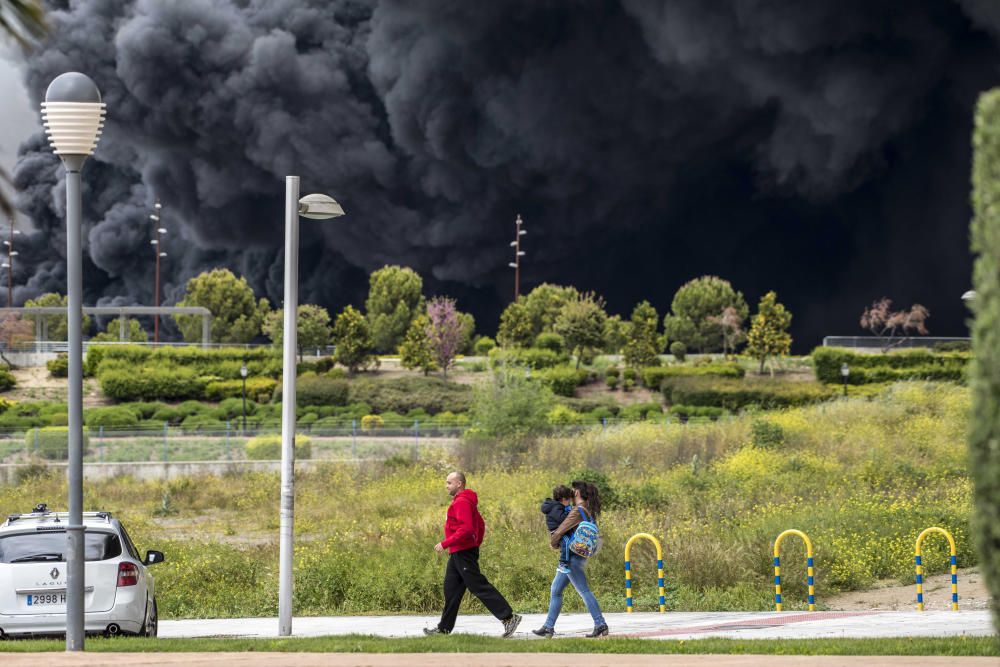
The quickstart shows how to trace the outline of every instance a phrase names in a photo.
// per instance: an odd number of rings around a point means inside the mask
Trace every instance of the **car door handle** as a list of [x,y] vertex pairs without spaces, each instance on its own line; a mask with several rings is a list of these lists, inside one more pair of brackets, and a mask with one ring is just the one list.
[[[66,587],[41,587],[39,588],[19,588],[15,589],[15,593],[19,595],[26,594],[64,593],[68,592]],[[94,586],[88,586],[83,589],[86,594],[94,591]]]

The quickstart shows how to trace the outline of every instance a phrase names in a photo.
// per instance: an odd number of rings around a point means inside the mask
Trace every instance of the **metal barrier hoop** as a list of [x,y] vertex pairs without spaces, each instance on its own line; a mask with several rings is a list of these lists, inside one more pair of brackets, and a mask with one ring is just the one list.
[[951,533],[945,529],[938,527],[930,527],[921,532],[915,542],[915,563],[917,596],[916,605],[917,611],[924,611],[923,592],[923,569],[921,547],[923,540],[932,533],[936,532],[944,535],[948,539],[950,550],[951,590],[952,595],[951,610],[958,611],[957,568],[957,556],[956,543]]
[[794,529],[790,529],[779,534],[774,543],[773,553],[775,596],[775,605],[777,613],[782,611],[782,598],[780,574],[780,545],[785,536],[794,535],[802,538],[806,546],[807,564],[808,610],[815,611],[813,546],[810,539],[804,532]]
[[633,606],[631,572],[631,562],[630,555],[633,544],[639,540],[647,540],[653,543],[656,549],[657,559],[659,599],[659,612],[665,612],[665,603],[662,546],[658,539],[647,533],[640,533],[631,537],[627,542],[625,547],[624,564],[626,595],[626,609],[627,613],[633,613]]

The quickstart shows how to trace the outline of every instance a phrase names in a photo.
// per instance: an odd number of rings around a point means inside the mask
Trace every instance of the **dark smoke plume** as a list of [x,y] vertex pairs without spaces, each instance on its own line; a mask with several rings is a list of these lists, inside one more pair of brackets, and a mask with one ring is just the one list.
[[[796,315],[793,333],[804,349],[825,333],[853,333],[862,307],[881,295],[930,307],[934,334],[962,333],[960,296],[969,281],[967,237],[971,113],[978,92],[998,83],[1000,12],[990,1],[882,0],[794,3],[778,0],[714,3],[697,0],[516,1],[498,2],[228,0],[81,0],[51,6],[52,37],[24,66],[30,92],[39,101],[49,81],[64,70],[86,71],[99,84],[109,108],[106,132],[85,173],[87,303],[150,303],[154,279],[148,214],[155,197],[164,202],[166,304],[181,296],[185,280],[207,268],[224,265],[246,275],[259,294],[281,300],[283,176],[298,173],[304,190],[331,193],[349,214],[335,223],[303,223],[301,300],[335,308],[364,299],[367,272],[386,263],[410,265],[424,275],[430,291],[450,293],[489,330],[512,292],[508,243],[518,211],[528,224],[525,288],[545,280],[603,292],[613,311],[626,312],[643,297],[665,311],[677,286],[698,274],[713,273],[728,278],[753,301],[772,288]],[[38,229],[21,250],[16,301],[64,287],[61,169],[40,135],[25,141],[15,173],[21,207]]]

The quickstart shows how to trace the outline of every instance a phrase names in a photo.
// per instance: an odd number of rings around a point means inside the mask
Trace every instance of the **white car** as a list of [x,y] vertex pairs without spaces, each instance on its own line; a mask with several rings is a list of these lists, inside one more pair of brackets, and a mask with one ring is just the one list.
[[[0,527],[0,638],[22,635],[63,635],[66,631],[66,581],[67,513],[50,511],[41,503],[31,513],[10,515]],[[164,561],[162,552],[150,551],[142,558],[121,523],[108,512],[83,513],[85,529],[85,632],[112,635],[128,633],[153,637],[157,636],[158,620],[154,581],[146,566]]]

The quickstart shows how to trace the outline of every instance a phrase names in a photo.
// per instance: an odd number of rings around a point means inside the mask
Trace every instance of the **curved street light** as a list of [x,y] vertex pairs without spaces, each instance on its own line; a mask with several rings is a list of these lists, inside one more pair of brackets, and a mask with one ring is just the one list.
[[66,574],[67,606],[66,651],[80,651],[84,650],[84,527],[82,521],[82,425],[82,225],[81,170],[87,158],[95,150],[104,122],[106,105],[101,101],[100,91],[90,78],[78,72],[68,72],[57,77],[50,83],[41,107],[44,126],[55,154],[60,157],[66,170],[67,277],[68,359],[68,506]]

